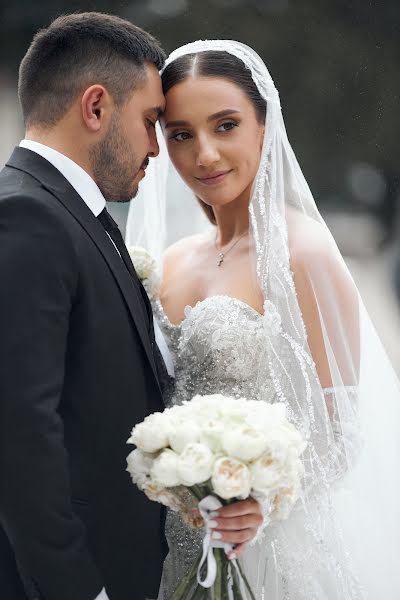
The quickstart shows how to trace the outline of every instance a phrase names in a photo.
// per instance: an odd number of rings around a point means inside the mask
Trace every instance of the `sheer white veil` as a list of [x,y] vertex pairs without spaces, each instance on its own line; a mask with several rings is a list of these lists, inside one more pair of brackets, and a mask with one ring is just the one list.
[[[254,184],[249,208],[258,286],[263,292],[265,313],[280,324],[268,341],[266,355],[277,398],[286,404],[289,418],[308,438],[308,448],[304,456],[304,495],[289,520],[267,528],[265,537],[247,551],[244,561],[258,598],[273,600],[292,598],[327,600],[399,599],[400,593],[400,386],[344,261],[319,212],[287,137],[278,92],[262,59],[249,47],[232,40],[196,41],[174,51],[167,61],[167,65],[181,56],[210,50],[230,53],[243,61],[267,105],[264,142],[259,169]],[[127,245],[143,245],[159,260],[165,246],[177,238],[209,226],[192,193],[179,178],[169,160],[163,138],[159,132],[160,156],[152,160],[138,196],[131,204],[127,224]],[[301,297],[318,317],[321,329],[317,334],[308,330]],[[311,337],[318,340],[317,351],[308,344]]]

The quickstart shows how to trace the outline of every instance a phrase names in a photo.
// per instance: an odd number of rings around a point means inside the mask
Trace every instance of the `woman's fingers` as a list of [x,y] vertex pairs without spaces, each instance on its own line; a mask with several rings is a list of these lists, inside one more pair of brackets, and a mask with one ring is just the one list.
[[246,542],[239,544],[235,545],[235,546],[232,551],[230,551],[227,555],[228,559],[233,560],[240,558],[245,550],[247,546],[247,542]]
[[261,514],[261,510],[259,502],[253,498],[248,498],[248,499],[236,502],[218,509],[218,516],[228,518],[240,516],[252,513]]
[[242,516],[233,517],[229,518],[221,518],[221,517],[212,519],[209,524],[212,529],[216,528],[220,530],[241,530],[251,528],[257,529],[263,522],[263,518],[260,514],[254,513],[250,513]]
[[250,528],[237,531],[232,531],[224,530],[226,531],[213,530],[211,536],[212,534],[212,539],[232,544],[239,544],[246,543],[252,540],[255,536],[257,532],[257,529]]

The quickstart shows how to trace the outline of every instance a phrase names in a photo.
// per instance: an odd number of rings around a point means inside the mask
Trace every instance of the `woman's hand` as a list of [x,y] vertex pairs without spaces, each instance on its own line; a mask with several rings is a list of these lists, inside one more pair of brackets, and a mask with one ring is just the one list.
[[221,508],[211,514],[211,520],[209,524],[212,530],[212,538],[217,539],[234,545],[234,549],[228,554],[228,558],[232,559],[239,558],[242,554],[247,544],[256,536],[258,529],[263,524],[263,518],[259,502],[253,498],[249,498],[243,501],[239,501]]

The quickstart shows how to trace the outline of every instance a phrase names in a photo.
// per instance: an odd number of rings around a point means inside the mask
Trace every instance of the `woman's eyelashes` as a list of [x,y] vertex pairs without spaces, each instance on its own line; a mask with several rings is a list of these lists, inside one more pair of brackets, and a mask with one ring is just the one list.
[[217,129],[218,131],[222,131],[225,132],[230,131],[236,127],[240,126],[239,125],[239,122],[230,120],[232,121],[227,121],[223,123],[220,124]]
[[[240,126],[238,121],[229,120],[222,123],[218,125],[215,131],[218,133],[227,133],[233,130],[234,128]],[[173,132],[168,138],[177,142],[182,142],[186,140],[190,139],[194,136],[190,132],[184,131]]]

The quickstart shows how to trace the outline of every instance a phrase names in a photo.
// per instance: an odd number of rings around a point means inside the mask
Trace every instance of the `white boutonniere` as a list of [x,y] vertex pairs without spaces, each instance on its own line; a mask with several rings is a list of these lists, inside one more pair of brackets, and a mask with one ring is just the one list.
[[159,269],[156,261],[144,248],[137,246],[133,246],[128,248],[129,253],[139,279],[142,283],[151,301],[159,295],[161,279]]

